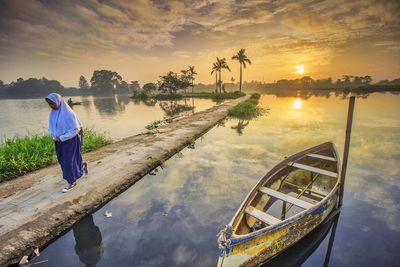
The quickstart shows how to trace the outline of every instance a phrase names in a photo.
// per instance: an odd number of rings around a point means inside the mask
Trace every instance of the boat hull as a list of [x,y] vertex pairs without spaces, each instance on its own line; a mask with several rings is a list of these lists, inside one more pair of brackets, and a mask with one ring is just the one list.
[[336,191],[316,206],[300,216],[295,216],[289,220],[283,223],[270,228],[265,231],[257,232],[253,235],[242,238],[236,238],[232,239],[232,246],[228,249],[221,251],[217,266],[222,266],[226,267],[233,266],[258,266],[264,263],[274,257],[287,248],[293,245],[323,222],[336,207],[338,198],[338,190],[334,190]]

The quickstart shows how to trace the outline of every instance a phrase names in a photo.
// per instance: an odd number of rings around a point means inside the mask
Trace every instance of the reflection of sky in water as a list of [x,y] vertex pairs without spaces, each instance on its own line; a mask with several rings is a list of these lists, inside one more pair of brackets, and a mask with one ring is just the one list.
[[[155,176],[148,175],[94,214],[94,222],[101,230],[104,250],[99,266],[206,266],[215,266],[218,252],[215,235],[220,227],[228,222],[247,193],[263,174],[277,163],[286,155],[327,140],[332,140],[342,152],[348,101],[334,97],[328,98],[313,97],[302,101],[300,108],[293,108],[294,98],[278,98],[271,96],[262,96],[260,106],[271,109],[268,115],[249,122],[240,135],[231,127],[238,124],[238,120],[229,120],[210,131],[197,141],[195,150],[184,149],[183,156],[176,156],[166,162],[166,167]],[[387,94],[373,94],[367,99],[356,99],[350,158],[347,176],[344,204],[336,234],[329,266],[395,266],[400,260],[400,223],[399,203],[400,189],[399,144],[400,112],[398,108],[400,97]],[[49,260],[49,266],[77,266],[79,262],[74,250],[75,241],[71,230],[47,248],[40,257]],[[328,234],[321,244],[302,266],[322,266],[329,238]],[[102,215],[106,209],[113,213],[113,218],[106,218]]]
[[[136,103],[127,96],[103,97],[91,97],[72,97],[74,102],[82,102],[82,105],[75,105],[73,108],[78,115],[84,126],[95,129],[96,131],[105,132],[114,139],[118,139],[137,134],[146,130],[145,126],[151,122],[165,117],[165,113],[160,107],[159,102],[152,106],[145,105],[143,102]],[[17,134],[23,135],[34,132],[46,132],[50,109],[44,99],[24,99],[22,100],[0,100],[0,126],[1,131],[0,141],[5,137],[11,137]],[[195,106],[195,111],[200,111],[209,108],[215,104],[213,101],[205,99],[193,99],[177,101],[180,105]]]

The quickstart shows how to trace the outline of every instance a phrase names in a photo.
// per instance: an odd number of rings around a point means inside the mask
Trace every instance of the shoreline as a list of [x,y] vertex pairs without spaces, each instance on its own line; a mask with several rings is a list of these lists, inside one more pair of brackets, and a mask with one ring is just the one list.
[[[7,182],[0,184],[0,195],[2,202],[0,209],[0,266],[18,262],[20,257],[34,248],[43,246],[56,237],[86,215],[94,211],[128,188],[154,169],[188,145],[188,139],[198,138],[226,117],[229,109],[248,97],[242,97],[191,115],[187,117],[180,118],[167,125],[158,128],[156,133],[149,132],[130,137],[103,147],[95,151],[85,154],[85,160],[89,162],[89,175],[83,178],[78,182],[78,186],[66,194],[59,193],[64,183],[60,177],[60,171],[58,166],[51,166]],[[149,156],[158,160],[148,161]]]

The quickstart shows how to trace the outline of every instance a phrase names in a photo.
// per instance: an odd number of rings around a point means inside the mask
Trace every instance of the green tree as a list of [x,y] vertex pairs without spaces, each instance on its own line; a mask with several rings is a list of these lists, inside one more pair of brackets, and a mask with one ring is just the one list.
[[112,92],[116,90],[118,86],[122,81],[122,77],[116,72],[115,72],[108,70],[97,70],[93,72],[93,75],[91,79],[91,87],[94,89],[105,92]]
[[245,68],[246,68],[246,63],[251,64],[251,62],[250,60],[245,53],[245,49],[241,48],[237,53],[237,54],[232,57],[233,60],[237,60],[240,64],[240,86],[239,90],[241,93],[242,85],[242,67]]
[[139,82],[137,81],[131,81],[131,84],[129,86],[129,91],[132,92],[139,91],[141,89],[140,86]]
[[372,78],[371,76],[367,75],[368,76],[361,77],[362,81],[363,84],[367,84],[367,85],[371,83],[373,79]]
[[178,75],[178,74],[171,71],[166,74],[167,75],[160,76],[160,80],[158,82],[158,89],[163,92],[175,93],[178,90],[187,88],[190,84],[188,80],[185,75]]
[[211,70],[211,74],[212,76],[215,72],[215,83],[216,85],[215,92],[218,93],[218,73],[219,69],[217,63],[215,63],[217,62],[213,63],[212,72]]
[[116,86],[119,92],[122,93],[122,92],[124,93],[128,93],[130,89],[130,85],[126,82],[122,80],[121,82],[116,85],[118,86]]
[[82,89],[89,89],[89,85],[86,79],[83,75],[81,75],[79,81],[79,88]]
[[226,60],[225,58],[219,59],[217,56],[217,60],[216,64],[218,68],[219,75],[219,79],[218,83],[219,87],[219,92],[222,93],[222,70],[224,69],[228,69],[226,70],[231,71],[229,67],[226,62]]
[[194,85],[195,75],[199,74],[195,71],[194,66],[188,66],[187,75],[188,78],[190,82],[190,84],[192,88],[192,94],[194,90]]
[[154,83],[147,83],[143,85],[143,90],[147,92],[156,91],[157,89],[157,85]]

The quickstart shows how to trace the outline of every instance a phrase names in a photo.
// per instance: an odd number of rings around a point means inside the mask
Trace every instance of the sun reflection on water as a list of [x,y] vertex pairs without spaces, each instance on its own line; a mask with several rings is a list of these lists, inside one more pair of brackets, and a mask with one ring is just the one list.
[[292,107],[294,109],[300,109],[302,106],[302,100],[300,98],[296,98],[296,100],[294,100]]

